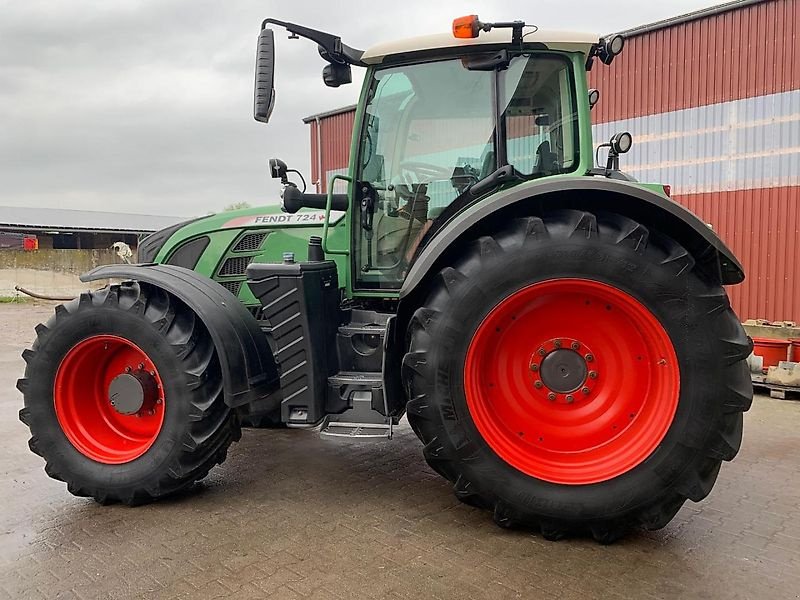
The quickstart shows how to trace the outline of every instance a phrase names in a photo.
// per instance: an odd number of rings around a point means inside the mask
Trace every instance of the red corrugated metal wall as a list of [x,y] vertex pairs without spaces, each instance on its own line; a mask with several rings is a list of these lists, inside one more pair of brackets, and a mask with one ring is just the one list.
[[800,0],[769,0],[628,38],[622,54],[616,58],[611,68],[597,63],[589,75],[589,86],[601,91],[601,100],[593,111],[593,121],[598,123],[654,114],[797,89],[800,82]]
[[[317,120],[309,120],[310,130],[312,167],[312,180],[317,182],[317,189],[321,192],[327,192],[327,181],[329,172],[346,170],[349,163],[350,145],[354,124],[355,110],[348,111],[324,117],[319,120],[322,151],[321,158],[318,153]],[[320,177],[319,171],[320,157],[322,166],[322,177]]]
[[[624,51],[610,68],[597,64],[590,74],[589,85],[600,90],[602,99],[593,112],[594,123],[604,123],[800,89],[800,0],[769,0],[629,38]],[[747,276],[745,284],[729,288],[732,302],[740,317],[800,321],[800,251],[797,242],[800,231],[800,186],[732,190],[674,196],[678,200],[712,226],[743,262]],[[789,138],[781,143],[793,143]]]
[[680,202],[713,226],[744,265],[747,275],[746,283],[728,288],[732,303],[741,318],[756,318],[800,320],[800,242],[800,187],[780,187],[774,188],[741,190],[688,195],[678,198]]

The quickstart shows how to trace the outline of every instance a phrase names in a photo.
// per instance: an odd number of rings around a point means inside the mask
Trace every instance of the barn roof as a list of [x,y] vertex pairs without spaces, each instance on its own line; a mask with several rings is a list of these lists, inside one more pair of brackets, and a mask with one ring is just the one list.
[[84,232],[150,233],[182,221],[185,217],[158,215],[128,214],[124,213],[62,209],[21,207],[0,207],[0,230],[21,229],[41,231]]

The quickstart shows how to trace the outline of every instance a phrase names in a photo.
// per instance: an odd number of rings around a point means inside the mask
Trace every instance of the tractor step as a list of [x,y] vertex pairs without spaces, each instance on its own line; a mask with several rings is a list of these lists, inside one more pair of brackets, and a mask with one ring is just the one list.
[[320,432],[320,436],[326,438],[374,439],[391,439],[393,434],[393,428],[391,423],[385,424],[352,423],[337,421],[332,421],[324,425]]
[[349,406],[342,413],[326,415],[320,433],[321,437],[330,438],[373,439],[392,439],[394,420],[383,415],[377,408],[385,409],[381,374],[373,372],[342,372],[328,378],[329,387],[331,394],[339,397],[341,402]]

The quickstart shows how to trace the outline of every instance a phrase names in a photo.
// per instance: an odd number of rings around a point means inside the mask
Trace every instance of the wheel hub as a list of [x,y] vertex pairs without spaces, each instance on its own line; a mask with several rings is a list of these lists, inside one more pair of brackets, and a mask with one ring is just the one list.
[[152,411],[158,395],[158,387],[154,377],[144,370],[132,371],[129,366],[127,372],[117,375],[111,382],[108,389],[108,397],[111,405],[120,415],[133,415],[145,411]]
[[572,404],[577,401],[590,399],[598,382],[599,374],[597,360],[593,352],[586,343],[570,337],[560,337],[550,339],[541,344],[530,358],[530,368],[534,391],[538,397],[561,404]]
[[572,349],[558,349],[546,355],[541,363],[540,370],[541,379],[545,386],[556,393],[567,393],[576,391],[582,386],[588,376],[588,367],[583,357]]

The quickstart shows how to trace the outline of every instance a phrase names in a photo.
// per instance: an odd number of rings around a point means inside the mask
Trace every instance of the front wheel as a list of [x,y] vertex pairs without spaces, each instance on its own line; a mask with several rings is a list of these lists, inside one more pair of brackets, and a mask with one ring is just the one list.
[[228,446],[241,435],[235,413],[224,403],[221,371],[216,349],[203,323],[185,304],[161,289],[144,283],[126,283],[82,294],[80,298],[58,307],[54,316],[46,324],[37,326],[37,340],[23,355],[27,365],[24,378],[17,383],[26,403],[19,417],[31,429],[30,448],[46,460],[45,470],[51,477],[66,482],[70,492],[104,503],[118,501],[133,505],[168,495],[204,477],[212,467],[225,459]]
[[752,390],[745,361],[751,347],[720,285],[697,267],[689,253],[676,242],[620,215],[566,210],[517,220],[511,228],[479,239],[453,266],[443,269],[424,306],[416,311],[410,323],[408,352],[404,359],[404,379],[410,399],[407,409],[410,423],[425,445],[424,454],[431,467],[454,483],[456,495],[465,502],[493,510],[496,522],[503,526],[534,525],[550,538],[588,531],[601,542],[611,542],[636,525],[656,529],[667,524],[687,498],[698,501],[710,493],[722,460],[732,460],[741,443],[742,412],[750,406]]

